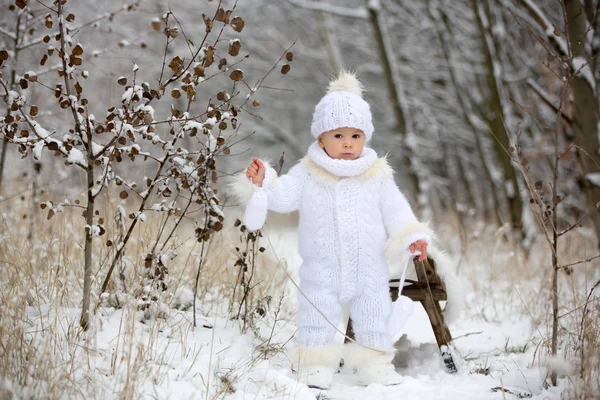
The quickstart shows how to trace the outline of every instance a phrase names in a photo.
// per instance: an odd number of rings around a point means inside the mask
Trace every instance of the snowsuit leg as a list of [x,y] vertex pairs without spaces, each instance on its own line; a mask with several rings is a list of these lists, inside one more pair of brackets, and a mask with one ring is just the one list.
[[393,347],[392,339],[388,327],[388,320],[390,316],[392,308],[388,285],[387,281],[383,283],[378,283],[375,291],[367,285],[351,302],[350,313],[357,342],[372,349],[377,349],[385,351],[390,351]]
[[342,312],[342,307],[339,301],[339,295],[336,282],[329,279],[325,280],[323,276],[315,271],[324,271],[316,267],[310,269],[303,265],[304,271],[316,272],[314,276],[306,275],[301,277],[300,289],[304,294],[298,292],[299,300],[299,307],[297,317],[297,323],[298,331],[297,338],[300,343],[307,347],[322,347],[331,343],[336,332],[336,328]]

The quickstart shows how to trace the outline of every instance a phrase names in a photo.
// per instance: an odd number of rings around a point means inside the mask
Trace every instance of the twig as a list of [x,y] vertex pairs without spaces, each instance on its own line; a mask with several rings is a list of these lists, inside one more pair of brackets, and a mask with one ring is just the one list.
[[562,269],[567,268],[571,266],[578,265],[580,264],[589,262],[595,259],[600,258],[600,255],[595,255],[597,256],[594,256],[585,260],[580,260],[580,261],[565,265],[561,266]]

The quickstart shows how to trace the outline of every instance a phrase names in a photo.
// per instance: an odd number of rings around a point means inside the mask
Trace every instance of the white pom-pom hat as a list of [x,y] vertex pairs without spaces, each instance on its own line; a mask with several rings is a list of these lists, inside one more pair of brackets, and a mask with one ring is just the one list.
[[316,139],[325,132],[340,128],[347,127],[359,129],[365,133],[367,143],[371,138],[374,130],[372,122],[372,117],[369,104],[362,97],[363,87],[354,74],[346,71],[341,71],[338,77],[334,80],[330,82],[327,93],[315,107],[311,129],[312,135]]

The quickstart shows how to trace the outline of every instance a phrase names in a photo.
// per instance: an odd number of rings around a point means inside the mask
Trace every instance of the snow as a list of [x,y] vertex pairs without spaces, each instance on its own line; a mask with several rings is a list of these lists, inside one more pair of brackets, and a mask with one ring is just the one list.
[[586,176],[586,180],[593,184],[594,186],[599,187],[600,187],[600,172],[595,172],[597,173],[588,173]]
[[206,145],[208,149],[212,152],[215,150],[217,145],[217,141],[211,133],[209,132],[207,135],[207,140]]
[[10,105],[20,98],[19,94],[15,91],[10,90],[9,92],[8,90],[8,94],[6,102]]
[[87,167],[87,162],[85,157],[83,153],[79,150],[75,148],[73,148],[69,151],[67,159],[67,163],[81,165],[79,166]]
[[33,148],[33,156],[35,160],[41,160],[41,157],[42,151],[45,145],[45,141],[41,140],[37,142],[36,143]]
[[208,118],[204,123],[204,124],[207,128],[212,129],[213,126],[217,123],[217,119],[214,117],[210,117],[212,118]]
[[98,144],[92,141],[92,154],[94,157],[101,153],[104,148],[104,146]]
[[584,57],[574,57],[572,63],[573,63],[573,67],[576,73],[583,78],[594,92],[596,91],[596,82],[588,60]]
[[[265,346],[275,320],[270,316],[258,321],[257,334],[243,333],[236,322],[217,315],[208,316],[199,309],[198,327],[193,328],[191,311],[169,310],[168,320],[158,319],[145,323],[140,322],[140,312],[128,304],[124,309],[101,308],[96,319],[93,343],[88,352],[89,368],[82,368],[79,374],[105,388],[104,398],[117,398],[127,381],[127,368],[143,368],[149,374],[140,374],[136,379],[136,398],[217,398],[228,381],[232,389],[226,399],[284,399],[313,400],[320,395],[332,400],[398,399],[400,392],[402,399],[466,399],[497,400],[503,398],[502,394],[492,392],[492,388],[501,387],[530,396],[534,399],[560,399],[558,388],[543,389],[541,384],[545,378],[545,369],[529,365],[535,351],[535,345],[522,352],[503,353],[508,337],[515,350],[527,346],[530,327],[526,322],[508,321],[489,324],[480,320],[464,320],[452,327],[457,349],[468,360],[459,365],[459,372],[453,375],[445,371],[425,312],[418,306],[415,314],[405,327],[405,333],[396,344],[399,353],[394,364],[405,379],[401,385],[388,387],[379,385],[357,386],[352,371],[343,370],[335,376],[332,387],[326,391],[310,389],[296,380],[293,371],[294,351],[292,342],[287,342],[294,334],[294,324],[286,320],[277,321],[269,346]],[[76,324],[79,309],[64,309],[58,312],[46,308],[40,313],[33,307],[28,307],[29,319],[37,322],[58,320],[61,326]],[[188,290],[180,296],[190,305],[192,294]],[[261,352],[262,348],[273,350],[267,357]],[[140,357],[144,366],[135,366]],[[150,286],[146,286],[147,293],[153,292]]]
[[91,231],[91,235],[94,236],[100,236],[100,232],[101,232],[100,226],[96,225],[91,225],[93,226],[87,225],[85,227],[86,231]]
[[180,166],[184,166],[186,164],[186,160],[180,157],[173,157],[172,159],[173,163],[174,163]]

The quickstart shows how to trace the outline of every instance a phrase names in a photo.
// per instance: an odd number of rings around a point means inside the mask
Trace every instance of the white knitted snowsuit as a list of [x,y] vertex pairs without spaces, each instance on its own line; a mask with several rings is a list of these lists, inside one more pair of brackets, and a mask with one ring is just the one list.
[[305,296],[299,293],[299,310],[297,315],[298,341],[306,347],[322,347],[331,343],[336,329],[322,317],[321,312],[333,325],[337,325],[342,311],[342,303],[350,303],[350,312],[357,341],[366,346],[387,351],[392,350],[392,339],[388,329],[388,320],[391,310],[391,301],[389,293],[389,272],[386,260],[386,244],[406,252],[411,243],[420,239],[430,242],[427,226],[418,222],[407,201],[394,182],[392,170],[384,158],[379,158],[372,149],[366,147],[358,160],[340,160],[331,158],[314,142],[310,147],[307,155],[286,174],[279,177],[272,168],[267,168],[262,187],[256,186],[247,207],[245,220],[252,230],[260,228],[266,215],[266,207],[273,211],[283,213],[299,210],[299,251],[303,261],[299,271],[301,280],[300,287]]

